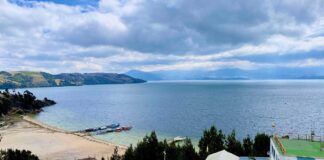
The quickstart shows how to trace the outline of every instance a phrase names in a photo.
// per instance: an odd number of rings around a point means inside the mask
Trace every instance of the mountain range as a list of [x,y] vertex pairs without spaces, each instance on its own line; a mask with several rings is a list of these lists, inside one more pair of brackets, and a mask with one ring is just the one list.
[[223,69],[217,70],[201,70],[179,71],[161,71],[147,72],[136,70],[132,70],[124,74],[126,74],[137,78],[144,79],[149,81],[168,80],[231,80],[264,79],[324,79],[324,70],[321,68],[287,68],[281,67],[283,68],[270,68],[250,70],[246,70],[234,68]]
[[40,72],[20,71],[11,72],[1,71],[0,74],[0,89],[13,88],[39,87],[45,87],[68,86],[92,85],[99,84],[114,84],[137,83],[143,83],[147,81],[140,79],[129,76],[124,74],[110,73],[70,73],[52,74],[44,72]]

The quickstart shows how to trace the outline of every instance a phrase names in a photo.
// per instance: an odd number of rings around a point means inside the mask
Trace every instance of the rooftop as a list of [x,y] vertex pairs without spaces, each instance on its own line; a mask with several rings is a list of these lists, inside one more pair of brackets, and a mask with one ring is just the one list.
[[[284,149],[286,152],[285,156],[302,157],[323,158],[324,158],[324,153],[323,149],[321,152],[321,142],[317,141],[300,140],[296,139],[290,139],[278,138],[279,142],[280,143],[281,143],[284,148]],[[278,150],[282,155],[282,150],[278,147],[280,146],[277,141],[274,140],[275,144],[276,144],[276,148],[278,148]]]

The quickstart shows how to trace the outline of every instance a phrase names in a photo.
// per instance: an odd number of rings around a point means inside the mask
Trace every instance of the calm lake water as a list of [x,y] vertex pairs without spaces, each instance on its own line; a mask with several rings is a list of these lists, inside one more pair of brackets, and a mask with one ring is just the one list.
[[[235,129],[240,140],[248,134],[253,135],[258,132],[286,134],[290,133],[297,134],[307,134],[313,129],[316,134],[324,135],[324,81],[280,80],[273,81],[186,81],[164,82],[151,82],[142,84],[100,85],[73,87],[41,88],[35,88],[29,89],[39,98],[47,97],[56,101],[57,105],[45,108],[43,112],[37,115],[36,119],[48,124],[68,130],[76,130],[104,125],[112,123],[120,123],[124,125],[131,125],[135,128],[128,132],[108,134],[96,137],[115,143],[126,144],[135,143],[147,133],[153,130],[157,132],[159,137],[170,138],[177,136],[189,136],[196,142],[202,134],[203,130],[213,125],[227,133]],[[274,122],[276,127],[272,128]]]

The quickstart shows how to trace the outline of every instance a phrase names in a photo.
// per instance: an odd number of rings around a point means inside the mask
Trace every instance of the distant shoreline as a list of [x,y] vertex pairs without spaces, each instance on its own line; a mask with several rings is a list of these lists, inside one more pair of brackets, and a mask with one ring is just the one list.
[[[106,141],[100,140],[88,135],[80,133],[74,133],[42,123],[27,116],[23,116],[11,124],[7,126],[0,128],[0,133],[2,137],[0,144],[1,149],[11,148],[20,149],[26,149],[30,150],[37,155],[42,159],[68,159],[81,158],[94,157],[99,158],[110,156],[113,152],[114,148],[117,146],[120,152],[118,153],[124,153],[127,147],[126,146],[114,144]],[[43,147],[48,145],[48,147]]]
[[112,73],[70,73],[52,74],[44,72],[22,71],[11,71],[13,72],[0,71],[0,88],[3,89],[29,88],[36,87],[48,87],[71,86],[93,85],[100,84],[120,84],[141,83],[145,83],[146,81],[141,79],[135,78],[124,74]]

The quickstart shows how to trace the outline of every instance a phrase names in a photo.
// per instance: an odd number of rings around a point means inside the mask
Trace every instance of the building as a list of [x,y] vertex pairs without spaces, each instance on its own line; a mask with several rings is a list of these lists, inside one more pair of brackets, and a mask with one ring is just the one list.
[[324,146],[323,142],[317,141],[305,140],[295,139],[283,138],[279,138],[275,136],[275,137],[271,138],[270,143],[270,160],[324,160]]
[[241,159],[237,156],[231,153],[226,151],[227,150],[223,150],[209,155],[208,156],[206,159],[207,160],[237,160]]

